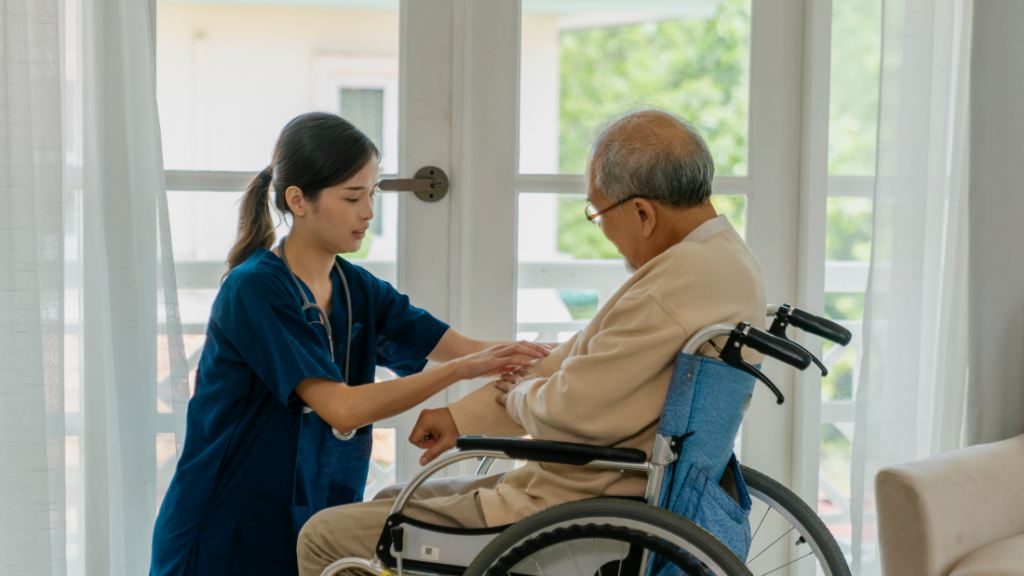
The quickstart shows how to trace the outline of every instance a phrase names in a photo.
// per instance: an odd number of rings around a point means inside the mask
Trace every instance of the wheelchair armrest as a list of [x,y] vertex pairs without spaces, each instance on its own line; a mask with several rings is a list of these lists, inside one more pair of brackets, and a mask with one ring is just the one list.
[[456,447],[446,452],[429,464],[401,490],[392,508],[391,515],[400,514],[416,489],[433,474],[454,463],[472,458],[506,458],[616,469],[625,469],[644,472],[649,470],[646,455],[641,449],[611,448],[563,442],[531,440],[512,438],[490,438],[475,436],[465,436],[457,439]]
[[457,439],[456,447],[462,450],[486,450],[502,452],[509,458],[542,462],[584,466],[597,460],[639,464],[647,463],[646,452],[638,449],[605,447],[566,442],[522,439],[516,438],[494,438],[478,436],[464,436]]

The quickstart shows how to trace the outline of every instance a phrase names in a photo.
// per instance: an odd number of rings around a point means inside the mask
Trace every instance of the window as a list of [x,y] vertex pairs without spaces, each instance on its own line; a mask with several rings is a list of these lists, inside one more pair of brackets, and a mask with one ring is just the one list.
[[840,0],[832,3],[832,46],[830,84],[827,218],[826,222],[825,315],[850,329],[854,336],[850,346],[842,347],[826,343],[823,360],[831,372],[822,380],[822,397],[818,511],[845,552],[849,552],[851,526],[849,512],[851,455],[854,417],[853,398],[858,381],[861,356],[861,325],[871,248],[872,226],[872,201],[874,182],[881,40],[882,0]]
[[[519,170],[522,175],[553,174],[557,188],[544,188],[546,181],[520,189],[518,230],[517,337],[546,342],[564,341],[583,327],[629,276],[617,249],[583,216],[585,187],[582,176],[593,142],[607,120],[635,108],[660,107],[692,122],[705,138],[714,157],[717,176],[746,176],[748,149],[751,8],[749,0],[702,0],[678,4],[644,1],[610,7],[608,3],[523,1],[520,31]],[[745,232],[746,196],[716,194],[712,200],[720,213],[726,213],[741,233]]]
[[[630,276],[625,264],[614,245],[606,238],[600,229],[585,218],[584,210],[588,203],[584,196],[573,194],[541,193],[524,193],[519,195],[517,338],[543,342],[563,342],[584,326]],[[713,195],[712,202],[718,212],[726,215],[741,235],[745,235],[746,199],[744,195]]]
[[372,140],[381,153],[381,174],[395,174],[398,168],[398,55],[371,56],[318,53],[312,56],[313,96],[315,109],[337,113],[354,124]]
[[606,2],[552,2],[524,0],[521,31],[520,172],[527,174],[553,173],[582,174],[593,142],[607,119],[639,107],[660,107],[692,122],[705,137],[715,159],[717,175],[747,175],[751,10],[750,0],[703,0],[675,3],[639,1],[612,7]]
[[340,104],[338,112],[363,131],[379,149],[384,149],[384,90],[367,88],[340,88]]

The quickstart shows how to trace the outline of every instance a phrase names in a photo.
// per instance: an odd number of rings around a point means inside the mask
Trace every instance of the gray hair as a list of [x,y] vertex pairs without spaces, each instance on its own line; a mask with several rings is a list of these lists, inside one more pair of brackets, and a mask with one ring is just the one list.
[[659,110],[640,110],[618,119],[602,132],[594,146],[591,170],[596,186],[614,204],[633,196],[644,197],[675,209],[680,209],[698,206],[711,197],[714,163],[706,142],[691,124],[669,113]]

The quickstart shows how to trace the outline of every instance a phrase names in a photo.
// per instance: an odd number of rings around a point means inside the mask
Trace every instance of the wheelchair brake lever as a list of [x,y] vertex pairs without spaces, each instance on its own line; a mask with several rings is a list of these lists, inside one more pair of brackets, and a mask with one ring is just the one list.
[[735,329],[730,336],[724,348],[720,354],[720,359],[727,364],[751,375],[765,384],[773,393],[776,397],[778,405],[784,404],[785,397],[772,381],[759,370],[747,362],[742,357],[742,349],[745,336],[741,329]]
[[404,528],[401,526],[391,527],[392,545],[391,552],[396,561],[398,576],[404,576],[402,560],[402,554],[404,546]]
[[767,332],[777,337],[791,342],[807,353],[815,365],[819,368],[822,377],[827,376],[829,372],[821,360],[811,353],[803,346],[789,338],[786,331],[789,325],[788,315],[791,307],[787,304],[782,304],[775,313],[775,318],[771,326]]

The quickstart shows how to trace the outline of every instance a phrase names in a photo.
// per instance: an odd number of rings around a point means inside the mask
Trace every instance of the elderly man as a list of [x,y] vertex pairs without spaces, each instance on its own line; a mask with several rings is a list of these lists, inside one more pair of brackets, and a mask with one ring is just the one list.
[[[717,215],[710,201],[714,165],[704,140],[694,129],[666,112],[647,110],[629,114],[608,127],[595,142],[587,168],[588,219],[597,223],[635,273],[608,301],[585,328],[530,369],[484,387],[443,409],[423,411],[409,440],[427,450],[420,462],[425,464],[453,446],[459,435],[516,436],[650,450],[677,352],[695,330],[713,323],[746,321],[759,328],[765,325],[765,292],[760,264],[724,216]],[[479,528],[506,525],[555,504],[600,496],[643,496],[647,481],[641,474],[533,462],[503,475],[427,481],[407,507],[405,514],[440,526]],[[312,576],[340,557],[370,557],[397,493],[390,490],[375,501],[323,510],[303,527],[297,548],[301,574]]]

